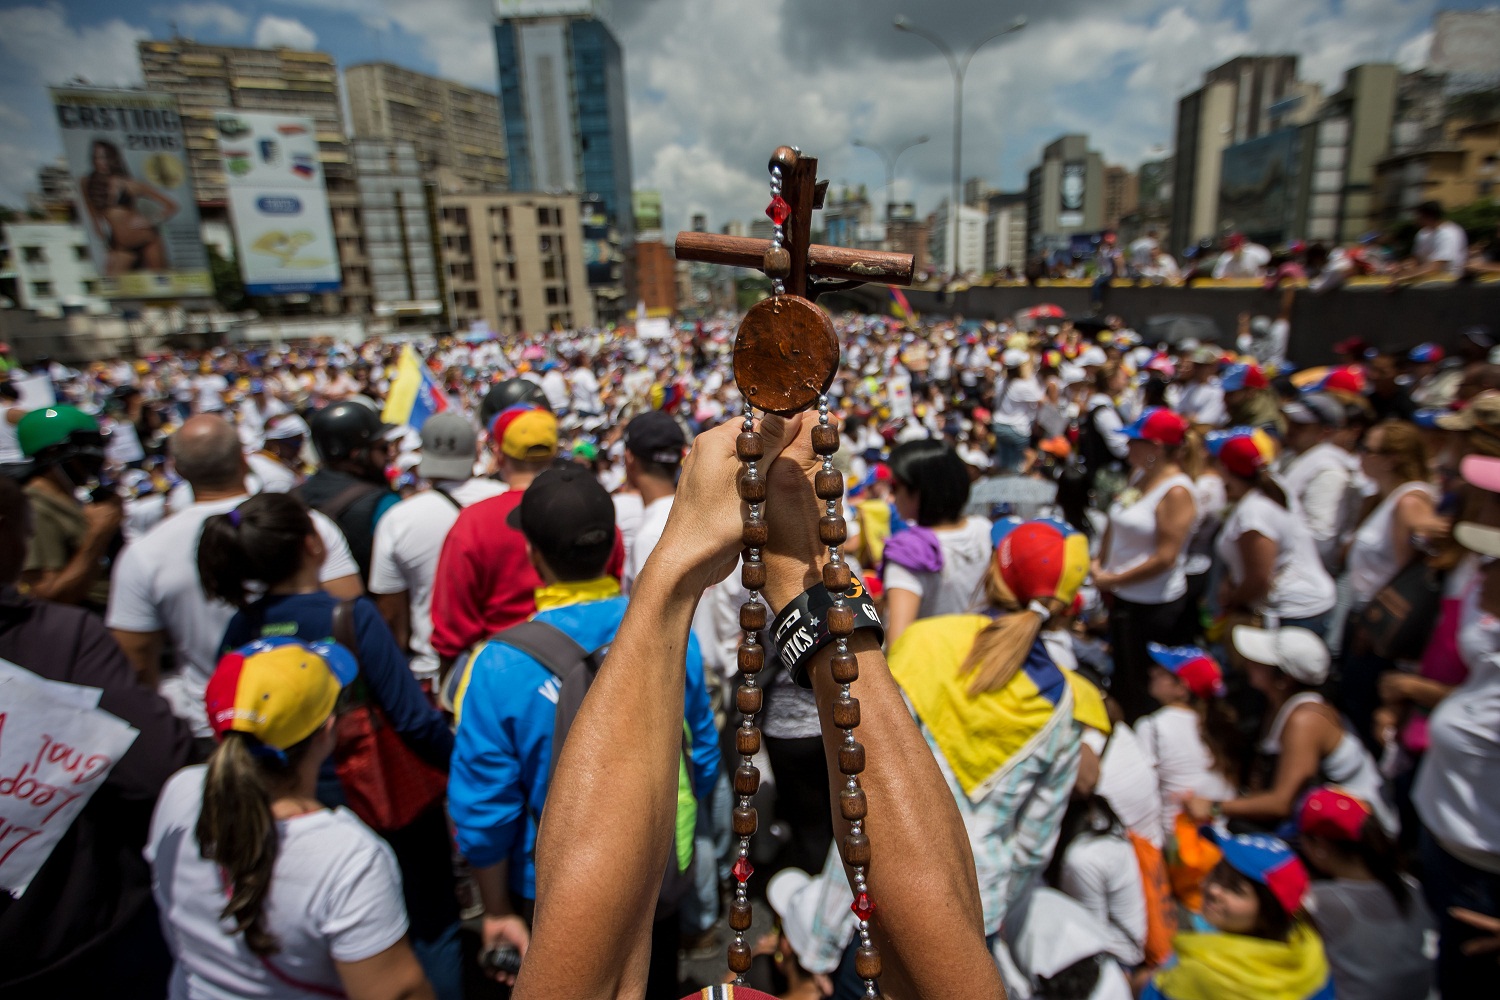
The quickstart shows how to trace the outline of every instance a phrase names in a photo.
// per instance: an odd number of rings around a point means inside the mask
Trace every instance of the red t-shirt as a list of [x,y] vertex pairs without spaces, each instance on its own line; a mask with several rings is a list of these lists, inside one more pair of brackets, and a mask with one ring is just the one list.
[[[433,650],[441,657],[452,659],[499,631],[522,622],[536,611],[534,592],[543,583],[528,558],[523,533],[506,523],[510,513],[518,506],[524,491],[512,490],[465,508],[446,536],[437,567],[431,605]],[[615,544],[605,571],[618,579],[624,564],[623,540],[617,528]]]

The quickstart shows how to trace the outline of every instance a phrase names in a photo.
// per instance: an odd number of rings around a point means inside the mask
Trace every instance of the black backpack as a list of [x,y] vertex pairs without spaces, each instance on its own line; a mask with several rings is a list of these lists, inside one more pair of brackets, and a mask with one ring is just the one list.
[[1104,435],[1097,426],[1097,414],[1107,406],[1103,405],[1091,408],[1080,420],[1079,457],[1087,479],[1090,484],[1100,471],[1120,462],[1110,451]]

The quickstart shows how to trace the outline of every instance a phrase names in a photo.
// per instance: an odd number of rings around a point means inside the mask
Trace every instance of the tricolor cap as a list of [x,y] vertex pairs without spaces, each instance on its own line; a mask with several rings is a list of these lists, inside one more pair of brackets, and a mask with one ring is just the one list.
[[1309,876],[1300,859],[1281,839],[1264,834],[1230,835],[1211,827],[1203,827],[1202,833],[1220,848],[1224,861],[1240,874],[1267,887],[1288,915],[1294,915],[1300,910],[1303,898],[1309,886]]
[[1205,436],[1205,442],[1210,453],[1228,471],[1242,478],[1252,479],[1275,458],[1275,444],[1263,429],[1247,427],[1236,427],[1225,430],[1211,432]]
[[1313,790],[1303,802],[1298,819],[1299,833],[1332,840],[1357,841],[1361,838],[1364,825],[1373,814],[1368,805],[1362,800],[1337,787],[1329,786]]
[[1222,390],[1228,392],[1246,389],[1265,389],[1269,383],[1262,369],[1257,364],[1238,362],[1225,367],[1220,377]]
[[1303,392],[1338,392],[1363,396],[1366,390],[1366,380],[1362,368],[1353,365],[1333,368],[1325,376],[1312,386],[1305,388]]
[[1034,600],[1055,599],[1065,608],[1071,605],[1090,568],[1087,537],[1059,520],[1047,519],[1026,522],[1014,527],[1001,538],[995,548],[994,562],[1002,582],[1017,604],[1024,607]]
[[1148,643],[1148,652],[1153,661],[1176,676],[1196,696],[1205,700],[1223,696],[1225,692],[1222,671],[1218,663],[1201,648],[1194,646],[1169,647],[1158,643]]
[[556,454],[558,442],[558,426],[556,418],[551,412],[535,405],[519,404],[503,410],[494,417],[490,426],[491,439],[499,441],[503,454],[520,461],[546,461]]
[[1442,361],[1445,355],[1441,346],[1433,343],[1423,343],[1411,349],[1407,357],[1411,362],[1420,364],[1435,363]]
[[357,676],[357,662],[351,652],[337,643],[306,644],[294,638],[262,639],[223,655],[205,689],[205,705],[210,726],[217,738],[231,731],[249,734],[279,754],[309,738],[331,715],[341,690]]
[[1182,444],[1189,425],[1184,418],[1166,407],[1152,407],[1146,409],[1137,420],[1122,429],[1122,433],[1129,439],[1150,441],[1169,446],[1176,446]]

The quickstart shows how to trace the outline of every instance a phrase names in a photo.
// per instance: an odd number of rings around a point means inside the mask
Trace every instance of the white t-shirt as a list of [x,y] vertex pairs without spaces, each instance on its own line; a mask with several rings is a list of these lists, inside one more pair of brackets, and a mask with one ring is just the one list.
[[1271,254],[1267,248],[1258,244],[1246,242],[1240,249],[1239,253],[1224,253],[1216,260],[1213,272],[1213,278],[1260,278],[1264,269],[1271,259]]
[[369,590],[374,595],[406,592],[410,607],[410,647],[414,655],[410,667],[419,679],[435,677],[440,663],[430,643],[432,629],[431,604],[436,569],[446,535],[457,520],[459,509],[506,492],[504,484],[488,479],[473,479],[459,484],[445,484],[414,494],[391,507],[378,521],[373,538]]
[[1331,442],[1321,442],[1299,455],[1287,465],[1280,478],[1300,503],[1304,521],[1317,546],[1326,566],[1334,562],[1339,544],[1358,500],[1358,482],[1362,477],[1358,458]]
[[[105,450],[107,460],[111,465],[123,466],[145,459],[145,452],[141,444],[138,432],[134,424],[127,420],[116,420],[112,419],[107,421],[107,436]],[[10,427],[8,421],[4,420],[4,414],[0,412],[0,424]]]
[[1215,546],[1215,552],[1232,582],[1237,584],[1244,579],[1245,569],[1237,540],[1246,533],[1257,532],[1275,543],[1277,548],[1270,591],[1258,611],[1277,619],[1302,619],[1320,615],[1332,609],[1336,601],[1336,587],[1320,560],[1317,548],[1299,512],[1285,509],[1256,489],[1252,489],[1233,508],[1226,519]]
[[1017,377],[1004,379],[998,384],[992,423],[1009,427],[1022,434],[1029,434],[1036,416],[1038,405],[1044,397],[1042,387],[1034,378]]
[[211,413],[224,411],[226,405],[222,395],[229,390],[229,383],[224,376],[214,373],[197,376],[194,380],[196,403],[195,409],[197,413]]
[[[192,724],[196,736],[210,736],[203,700],[206,684],[216,666],[224,634],[235,609],[226,603],[209,600],[202,590],[197,569],[197,549],[204,522],[212,515],[227,513],[248,498],[243,496],[192,504],[169,517],[123,549],[114,566],[105,623],[111,629],[144,633],[167,631],[176,662],[176,672],[162,679],[159,690],[172,706],[174,713]],[[328,553],[319,578],[325,582],[359,573],[339,527],[315,510],[311,516]]]
[[[1126,572],[1146,562],[1155,553],[1158,542],[1158,510],[1168,493],[1179,487],[1185,490],[1196,506],[1195,482],[1182,473],[1164,478],[1132,504],[1113,503],[1109,509],[1110,549],[1104,570],[1111,573]],[[1116,588],[1115,593],[1120,599],[1139,604],[1159,605],[1178,600],[1186,593],[1187,537],[1172,565],[1154,575]]]
[[600,384],[594,372],[587,367],[579,367],[573,371],[569,377],[571,392],[571,404],[574,411],[584,413],[598,413],[603,409],[600,397]]
[[1190,383],[1183,388],[1175,408],[1180,415],[1192,423],[1212,427],[1219,426],[1227,421],[1227,412],[1224,401],[1223,391],[1217,378],[1211,378],[1206,381]]
[[8,414],[18,404],[0,405],[0,464],[16,464],[25,461],[25,456],[20,447],[17,426],[9,421]]
[[301,482],[300,477],[291,469],[278,460],[259,451],[255,451],[246,455],[249,472],[247,483],[252,492],[289,493]]
[[408,929],[399,870],[392,849],[346,809],[321,810],[277,822],[278,849],[264,912],[266,928],[279,940],[280,950],[265,958],[255,955],[219,916],[227,895],[217,864],[202,857],[195,831],[201,810],[206,765],[183,768],[167,782],[156,805],[144,854],[152,870],[153,893],[174,965],[168,996],[173,1000],[238,1000],[242,998],[319,998],[343,993],[335,962],[353,963],[379,955],[400,941]]
[[1142,876],[1134,849],[1128,839],[1120,833],[1102,835],[1086,832],[1075,839],[1067,848],[1061,868],[1058,888],[1077,901],[1105,928],[1105,948],[1126,967],[1134,967],[1143,960],[1147,926],[1147,916]]
[[1127,828],[1159,848],[1164,843],[1164,829],[1161,822],[1160,796],[1156,774],[1137,736],[1127,723],[1115,723],[1110,737],[1094,729],[1086,728],[1082,737],[1085,744],[1098,753],[1102,753],[1096,792],[1107,801],[1116,815]]
[[667,495],[644,505],[638,527],[626,561],[622,585],[624,592],[628,594],[632,586],[661,537],[671,511],[674,495]]
[[1363,521],[1355,533],[1346,556],[1349,583],[1352,589],[1356,608],[1364,607],[1403,569],[1396,559],[1392,543],[1392,529],[1397,505],[1407,494],[1424,492],[1436,503],[1437,489],[1426,482],[1408,482],[1392,490]]
[[624,549],[624,564],[627,568],[631,565],[632,555],[644,512],[644,506],[641,496],[635,493],[614,493],[611,497],[615,509],[616,525],[621,535]]
[[943,555],[943,570],[936,572],[915,572],[894,562],[888,562],[883,572],[885,589],[902,589],[916,594],[920,601],[918,618],[964,613],[975,607],[981,594],[981,585],[992,550],[990,542],[991,521],[983,517],[970,516],[956,529],[935,530]]
[[1162,829],[1172,831],[1181,808],[1181,799],[1187,793],[1218,801],[1236,797],[1236,789],[1214,769],[1212,753],[1202,738],[1198,714],[1190,708],[1179,706],[1165,706],[1137,721],[1135,729],[1145,756],[1156,772],[1160,795]]
[[1463,228],[1451,220],[1444,220],[1432,229],[1420,229],[1414,238],[1413,255],[1420,263],[1445,262],[1447,273],[1454,277],[1462,276],[1467,262],[1468,250],[1467,236]]

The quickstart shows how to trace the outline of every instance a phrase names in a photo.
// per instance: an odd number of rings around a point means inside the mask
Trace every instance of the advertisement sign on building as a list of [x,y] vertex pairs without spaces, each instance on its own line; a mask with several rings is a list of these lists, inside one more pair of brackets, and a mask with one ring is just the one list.
[[272,295],[337,291],[341,285],[341,274],[312,119],[264,113],[225,113],[216,116],[216,130],[226,178],[242,278],[248,295]]
[[1084,208],[1086,188],[1086,164],[1081,161],[1070,161],[1063,164],[1059,195],[1059,207],[1058,226],[1063,227],[1075,227],[1084,225]]
[[73,194],[105,297],[126,299],[210,296],[214,290],[203,245],[181,125],[173,95],[70,87],[50,91],[69,169],[75,183]]

